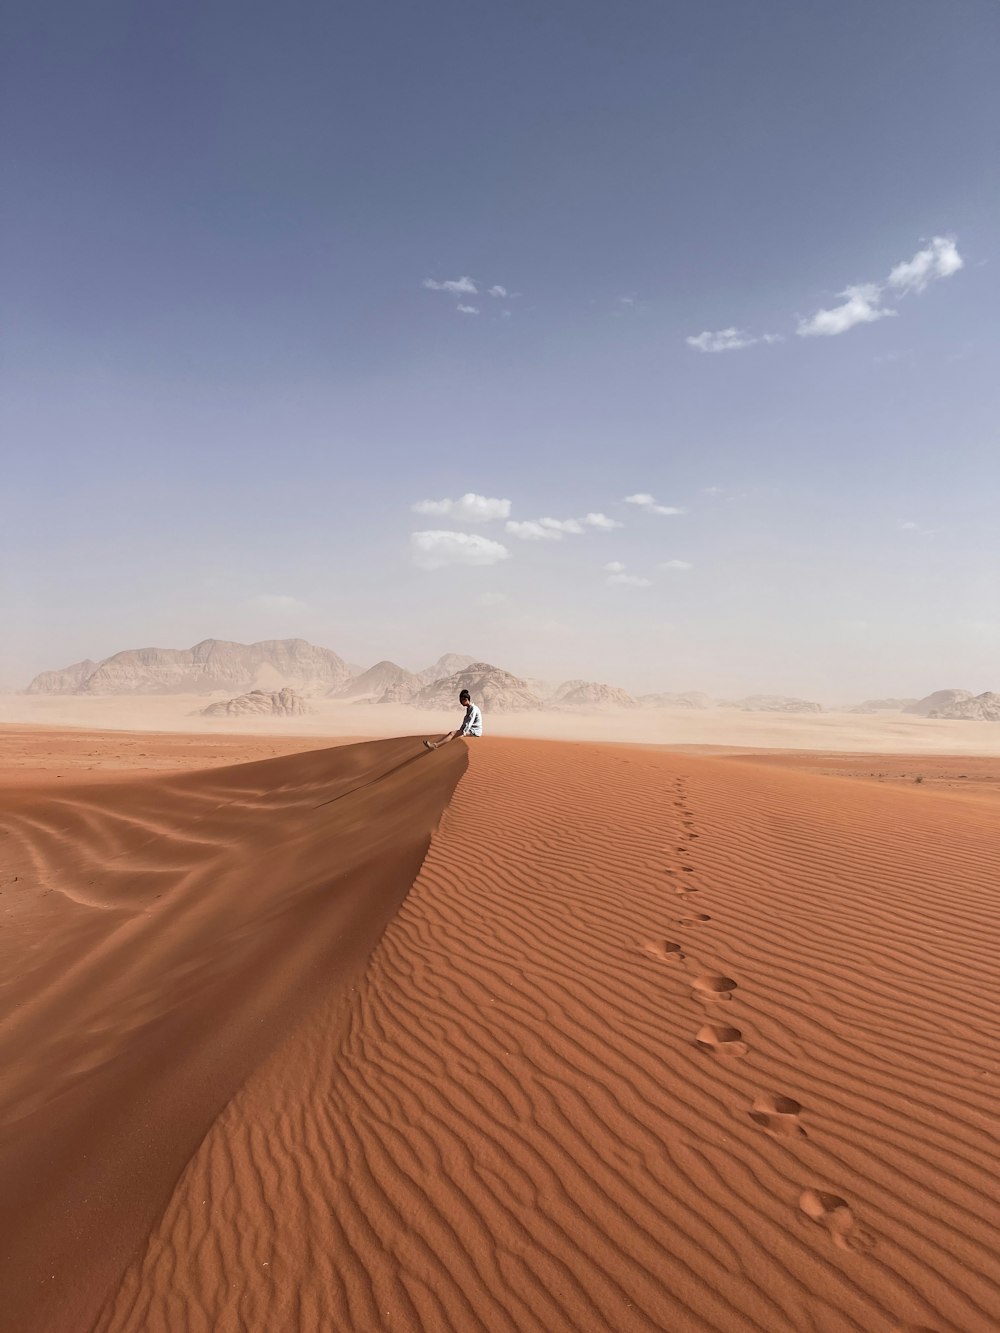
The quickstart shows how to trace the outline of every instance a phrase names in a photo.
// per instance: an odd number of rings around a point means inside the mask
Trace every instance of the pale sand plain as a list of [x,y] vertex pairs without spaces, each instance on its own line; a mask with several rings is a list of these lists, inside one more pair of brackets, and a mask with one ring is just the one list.
[[996,986],[1000,920],[996,761],[985,757],[868,753],[706,754],[642,745],[490,737],[427,754],[414,736],[342,745],[300,736],[66,730],[0,727],[0,983],[0,1218],[5,1318],[24,1333],[437,1330],[809,1333],[996,1330],[1000,1300]]
[[[489,715],[489,735],[513,737],[715,747],[901,754],[1000,755],[1000,724],[924,718],[900,714],[861,715],[848,713],[784,714],[723,709],[639,709],[602,713],[576,713],[549,711]],[[444,731],[460,722],[462,712],[428,712],[401,705],[353,703],[324,699],[308,700],[312,712],[301,717],[202,717],[206,696],[37,696],[0,693],[0,723],[110,730],[199,733],[210,737],[232,734],[326,738],[376,738]]]

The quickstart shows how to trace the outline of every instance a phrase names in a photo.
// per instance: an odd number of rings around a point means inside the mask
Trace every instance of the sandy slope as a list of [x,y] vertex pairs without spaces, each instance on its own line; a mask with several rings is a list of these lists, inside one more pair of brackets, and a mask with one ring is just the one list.
[[[921,1326],[943,1333],[985,1333],[998,1327],[997,1015],[993,1001],[1000,924],[994,808],[912,788],[889,788],[756,764],[632,749],[488,739],[477,744],[413,888],[389,926],[345,1012],[341,997],[320,997],[283,1045],[245,1083],[214,1122],[97,1326],[106,1333],[220,1330],[488,1330],[493,1333],[660,1330],[777,1333],[880,1333]],[[428,783],[451,781],[449,750],[428,757]]]
[[252,1071],[320,999],[331,1033],[347,1018],[350,988],[361,977],[368,954],[413,881],[435,823],[466,763],[459,745],[416,767],[416,742],[396,740],[314,752],[186,775],[46,788],[10,786],[0,793],[0,994],[0,1237],[2,1326],[23,1333],[75,1333],[85,1331],[165,1205],[181,1172],[215,1119]]

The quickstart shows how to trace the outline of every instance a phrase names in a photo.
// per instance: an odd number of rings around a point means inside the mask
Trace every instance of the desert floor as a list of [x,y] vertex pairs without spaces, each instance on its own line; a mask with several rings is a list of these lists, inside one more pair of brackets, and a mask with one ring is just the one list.
[[0,1221],[5,1325],[24,1333],[138,1333],[443,1331],[861,1333],[994,1333],[1000,1323],[997,986],[1000,939],[1000,759],[824,745],[821,753],[718,753],[646,745],[490,737],[426,753],[414,736],[333,745],[316,737],[69,730],[0,726]]
[[[847,713],[783,714],[722,709],[637,709],[599,713],[537,712],[487,715],[490,736],[742,749],[746,748],[884,754],[1000,755],[1000,723],[927,719],[903,714],[862,715]],[[232,735],[314,738],[318,740],[440,733],[459,724],[462,712],[458,705],[452,713],[423,712],[407,706],[351,703],[321,698],[308,700],[310,714],[297,717],[204,718],[205,695],[140,696],[59,696],[0,694],[0,724],[140,732],[196,733],[217,738]]]

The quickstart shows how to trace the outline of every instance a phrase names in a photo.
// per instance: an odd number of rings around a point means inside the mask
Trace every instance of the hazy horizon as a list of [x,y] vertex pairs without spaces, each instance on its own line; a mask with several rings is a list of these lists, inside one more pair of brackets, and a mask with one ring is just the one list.
[[672,6],[576,4],[479,10],[439,1],[418,11],[392,0],[363,6],[155,3],[139,11],[119,0],[92,11],[60,1],[49,7],[16,5],[5,46],[4,362],[0,684],[22,689],[37,672],[131,648],[302,636],[366,667],[385,657],[409,668],[467,648],[521,676],[602,680],[637,693],[699,689],[721,698],[768,691],[835,703],[953,687],[1000,690],[1000,463],[996,350],[1000,11],[974,0],[951,22],[925,0],[809,7],[788,0]]
[[[370,661],[356,661],[343,653],[334,645],[320,643],[313,646],[332,650],[350,665],[365,671],[383,661],[388,661],[417,675],[446,655],[466,656],[529,680],[539,680],[555,685],[574,679],[595,680],[583,670],[553,677],[545,677],[536,672],[524,671],[515,666],[480,655],[447,648],[430,660],[420,660],[390,655]],[[647,689],[631,687],[621,680],[602,679],[599,683],[620,687],[637,696],[652,693],[681,693],[689,691],[703,691],[718,699],[730,698],[735,699],[755,694],[793,693],[765,688],[754,690],[734,689],[723,693],[705,689],[699,684],[690,682],[686,685],[675,683]],[[828,708],[836,708],[837,704],[852,705],[871,699],[889,697],[910,697],[905,691],[883,691],[877,694],[870,693],[862,698],[797,696],[821,703]],[[922,698],[936,690],[970,687],[953,682],[949,684],[939,684],[915,694],[913,698]],[[182,649],[193,648],[195,644],[173,644],[169,645],[136,645],[135,648]],[[41,670],[63,670],[89,658],[85,656]],[[17,686],[3,686],[7,690],[22,691],[29,681]],[[99,662],[115,653],[96,657],[90,655],[89,660]],[[300,639],[304,636],[289,635],[283,637]],[[973,695],[984,691],[972,689]],[[121,697],[144,697],[127,694]],[[205,636],[218,640],[220,636]],[[122,649],[115,652],[130,651]]]

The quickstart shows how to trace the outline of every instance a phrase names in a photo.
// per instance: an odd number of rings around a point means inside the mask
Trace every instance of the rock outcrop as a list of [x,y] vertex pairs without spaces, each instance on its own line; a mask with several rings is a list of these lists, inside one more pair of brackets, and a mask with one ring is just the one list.
[[487,714],[537,710],[542,707],[542,701],[528,687],[526,681],[490,664],[479,662],[431,684],[418,691],[409,701],[416,708],[456,711],[459,707],[458,698],[462,689],[468,689],[475,703]]
[[35,676],[27,688],[26,693],[55,695],[66,694],[77,694],[83,684],[95,671],[98,664],[89,658],[60,670],[45,671]]
[[643,706],[669,708],[700,709],[707,709],[713,707],[713,701],[707,694],[697,691],[689,691],[678,693],[661,693],[645,694],[639,697],[638,702]]
[[214,703],[201,710],[202,715],[208,717],[253,715],[276,716],[293,716],[304,715],[310,711],[306,702],[295,690],[286,687],[276,691],[255,690],[231,699]]
[[622,689],[602,683],[575,680],[566,682],[559,686],[551,700],[549,705],[568,710],[595,711],[629,709],[638,707],[638,701]]
[[945,689],[936,691],[906,707],[903,711],[908,714],[927,717],[958,704],[971,700],[974,696],[971,691],[960,689]]
[[[331,692],[336,698],[356,701],[371,700],[390,702],[404,702],[419,689],[423,688],[426,682],[420,677],[391,662],[386,660],[354,676],[338,689]],[[383,697],[391,691],[393,697],[388,701]]]
[[1000,693],[987,691],[980,695],[954,701],[942,707],[933,710],[927,715],[932,718],[1000,722]]
[[439,680],[445,679],[472,666],[476,663],[476,659],[467,655],[451,653],[445,653],[433,665],[417,673],[425,683],[431,684]]
[[87,664],[37,676],[28,688],[31,693],[67,693],[64,688],[52,689],[45,679],[52,676],[58,685],[69,672],[79,673],[79,683],[72,693],[94,695],[238,692],[288,686],[314,693],[325,693],[344,684],[350,672],[338,654],[298,639],[263,641],[250,645],[210,639],[184,650],[151,648],[119,652],[95,665],[88,674],[78,670]]
[[816,702],[799,699],[794,697],[763,695],[754,695],[739,700],[720,702],[719,707],[737,709],[743,711],[762,711],[794,714],[819,713],[824,711],[823,706]]

